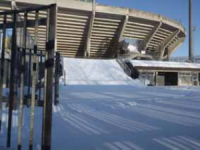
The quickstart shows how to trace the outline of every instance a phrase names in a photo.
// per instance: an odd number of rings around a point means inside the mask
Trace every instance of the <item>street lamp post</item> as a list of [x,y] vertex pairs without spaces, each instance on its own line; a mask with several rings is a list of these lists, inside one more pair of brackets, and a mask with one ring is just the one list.
[[193,44],[193,32],[192,17],[192,0],[189,0],[189,61],[193,62],[194,55]]

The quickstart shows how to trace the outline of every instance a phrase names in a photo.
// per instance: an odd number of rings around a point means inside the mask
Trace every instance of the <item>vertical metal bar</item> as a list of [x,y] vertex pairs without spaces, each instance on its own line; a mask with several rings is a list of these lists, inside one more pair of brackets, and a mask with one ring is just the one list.
[[47,51],[48,55],[46,62],[47,73],[46,88],[46,94],[44,104],[45,105],[44,108],[45,108],[44,113],[45,118],[44,123],[45,129],[44,127],[43,137],[43,139],[44,137],[42,145],[43,143],[42,149],[45,150],[51,150],[51,138],[52,120],[52,110],[53,94],[52,96],[53,88],[53,74],[54,60],[54,56],[56,41],[56,24],[57,6],[55,5],[51,5],[49,13],[49,22],[47,45],[46,53]]
[[23,117],[23,113],[24,97],[24,80],[25,64],[26,50],[27,34],[27,12],[25,12],[24,17],[24,23],[23,42],[22,54],[21,65],[21,72],[20,79],[21,77],[20,90],[20,108],[19,113],[18,130],[18,150],[21,150],[22,144],[22,131]]
[[[46,128],[45,123],[45,117],[46,113],[45,115],[46,107],[46,97],[47,81],[47,71],[46,64],[44,64],[44,69],[45,69],[44,76],[44,80],[43,95],[43,111],[42,126],[42,143],[41,141],[42,145],[42,150],[44,149],[44,142],[45,128]],[[46,43],[48,40],[49,34],[48,30],[49,32],[49,25],[50,13],[48,8],[47,13],[47,18],[46,33]],[[46,45],[46,51],[44,53],[44,63],[46,62],[48,56],[47,53],[47,43]]]
[[11,141],[11,133],[12,123],[12,119],[13,103],[16,98],[17,92],[16,90],[15,92],[15,87],[16,81],[15,77],[16,71],[16,49],[17,51],[16,46],[17,48],[16,41],[16,23],[17,15],[15,12],[13,15],[13,19],[12,36],[12,45],[11,60],[10,81],[10,85],[9,102],[8,119],[8,124],[7,141],[7,147],[10,147]]
[[8,16],[4,15],[3,28],[3,37],[2,46],[1,59],[0,78],[0,130],[1,132],[2,117],[2,108],[3,92],[3,87],[4,71],[4,62],[5,52],[6,36],[6,27],[7,17]]
[[55,82],[54,89],[55,87],[54,92],[54,103],[56,106],[59,102],[59,83],[60,69],[61,69],[60,66],[61,68],[60,63],[60,55],[57,51],[56,53],[56,58],[55,73]]
[[28,95],[27,96],[28,100],[27,98],[28,102],[28,106],[29,104],[30,96],[31,94],[30,89],[31,91],[30,87],[31,89],[31,76],[32,78],[31,74],[31,70],[32,58],[32,49],[30,49],[29,52],[28,66]]
[[32,84],[31,101],[31,108],[30,125],[30,133],[29,137],[30,135],[29,142],[29,150],[33,150],[33,146],[34,132],[34,117],[35,101],[36,89],[36,85],[37,69],[37,51],[38,47],[37,49],[38,37],[38,26],[39,20],[38,22],[39,18],[39,11],[36,11],[35,20],[35,27],[34,44],[34,54],[33,58],[32,75]]
[[17,79],[17,88],[20,87],[21,79],[20,77],[21,73],[21,68],[20,70],[21,66],[22,52],[22,48],[21,47],[23,46],[19,46],[19,48],[17,44],[17,76],[18,74]]
[[[27,37],[26,42],[26,47],[25,51],[24,64],[25,62],[24,67],[24,82],[25,86],[29,85],[27,83],[28,75],[27,62],[27,52],[28,42],[29,38],[28,40],[28,33],[27,36],[26,39]],[[28,13],[27,16],[28,18]]]
[[39,64],[39,100],[41,100],[41,96],[42,82],[42,68],[41,70],[42,64],[42,54],[43,56],[42,51],[40,51],[40,56],[39,54],[40,59]]
[[[37,73],[36,79],[36,93],[39,93],[37,91],[38,91],[39,77],[39,64],[40,56],[40,52],[41,51],[37,52],[36,62],[37,66],[36,75]],[[36,100],[37,99],[38,101],[39,97],[38,99],[38,94],[36,94],[37,96]],[[39,51],[39,48],[38,49]]]
[[11,62],[8,60],[7,59],[7,63],[6,76],[6,87],[9,88],[10,78],[9,80],[10,74],[10,66]]

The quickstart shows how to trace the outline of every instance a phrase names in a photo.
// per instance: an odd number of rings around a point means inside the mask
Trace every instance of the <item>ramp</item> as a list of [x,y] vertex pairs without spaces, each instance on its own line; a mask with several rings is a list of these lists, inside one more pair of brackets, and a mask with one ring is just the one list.
[[63,60],[63,64],[64,74],[61,80],[61,83],[68,85],[133,85],[137,86],[140,85],[141,87],[142,83],[138,80],[134,80],[127,76],[122,69],[115,59],[109,60],[85,59],[65,58]]

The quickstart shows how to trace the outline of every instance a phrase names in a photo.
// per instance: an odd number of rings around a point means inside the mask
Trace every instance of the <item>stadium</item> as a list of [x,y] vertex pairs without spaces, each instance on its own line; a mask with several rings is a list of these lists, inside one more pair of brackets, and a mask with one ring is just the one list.
[[[167,85],[199,85],[200,80],[199,75],[199,66],[191,65],[169,63],[170,69],[167,65],[159,66],[159,62],[154,62],[154,66],[142,67],[143,62],[137,63],[137,67],[132,61],[127,66],[127,61],[134,59],[165,61],[169,60],[171,55],[184,41],[186,37],[186,32],[184,28],[180,23],[160,15],[133,9],[109,6],[99,4],[94,1],[81,1],[69,0],[65,1],[61,0],[52,0],[47,2],[46,0],[35,0],[31,1],[21,0],[12,1],[8,0],[1,1],[0,11],[3,11],[13,9],[21,9],[31,7],[41,6],[55,3],[57,4],[56,27],[56,43],[55,41],[56,51],[60,53],[63,59],[68,58],[79,58],[102,59],[117,59],[117,61],[128,76],[135,78],[135,70],[138,70],[142,81],[148,85],[158,85],[162,86]],[[45,41],[47,36],[46,26],[42,22],[47,16],[47,12],[43,11],[40,11],[39,16],[41,24],[38,28],[38,48],[45,51],[46,45]],[[30,26],[28,29],[28,33],[30,37],[29,41],[33,41],[35,32],[34,26]],[[34,13],[29,13],[28,18],[29,22],[34,21]],[[165,79],[167,78],[174,79],[171,82]],[[18,30],[18,31],[19,38],[22,30]],[[64,61],[62,61],[62,66],[65,67]],[[0,22],[3,22],[3,18],[0,18]],[[20,45],[20,40],[18,40],[18,45]],[[0,29],[4,28],[1,24]],[[23,20],[22,16],[18,17]],[[11,20],[12,17],[7,18]]]
[[[200,70],[199,56],[193,56],[192,47],[192,0],[188,0],[190,9],[189,22],[190,26],[189,37],[189,57],[172,57],[177,48],[183,44],[187,35],[186,31],[182,24],[158,14],[127,8],[102,5],[94,0],[0,0],[0,150],[86,150],[200,150],[200,136],[199,132],[200,122],[199,100]],[[174,5],[174,0],[168,1],[158,3]],[[185,2],[181,2],[176,11],[184,7]],[[129,0],[124,0],[120,2],[127,5]],[[150,0],[146,0],[147,5],[150,6]],[[157,6],[153,2],[153,9]]]
[[[115,58],[119,55],[118,48],[118,43],[125,39],[134,40],[138,43],[138,51],[146,51],[146,54],[153,56],[154,59],[159,60],[163,60],[168,58],[170,54],[172,54],[183,42],[186,36],[186,32],[184,28],[180,23],[160,15],[150,13],[132,9],[108,6],[103,5],[93,2],[69,0],[48,0],[50,1],[42,0],[33,0],[29,1],[25,0],[17,0],[12,2],[11,0],[2,0],[0,3],[0,11],[10,10],[12,7],[20,9],[20,8],[57,3],[58,8],[57,19],[57,51],[61,53],[65,57],[77,57],[82,58],[86,57],[93,58]],[[46,34],[42,26],[39,30],[39,42],[40,40],[39,48],[43,51],[45,45],[43,42]],[[28,33],[33,34],[34,28],[30,28]],[[41,13],[40,18],[45,17],[45,13]],[[30,19],[33,19],[30,14]]]

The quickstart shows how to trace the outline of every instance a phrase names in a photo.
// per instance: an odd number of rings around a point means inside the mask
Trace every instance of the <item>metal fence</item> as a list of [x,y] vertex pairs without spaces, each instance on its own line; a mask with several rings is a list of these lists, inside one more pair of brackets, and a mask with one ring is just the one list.
[[[58,104],[59,98],[60,54],[55,52],[56,24],[57,6],[55,5],[44,6],[33,8],[0,12],[0,30],[2,30],[2,37],[1,48],[2,46],[0,69],[0,129],[1,131],[2,115],[2,107],[4,106],[8,109],[7,132],[7,147],[11,147],[11,137],[13,110],[19,109],[18,124],[18,150],[22,148],[23,113],[25,104],[30,108],[30,116],[29,139],[29,148],[30,150],[34,149],[34,113],[35,107],[42,107],[43,109],[42,122],[43,120],[41,140],[42,142],[41,148],[44,150],[51,150],[51,139],[52,117],[52,107],[53,99],[55,104]],[[39,37],[39,28],[41,25],[46,32],[46,36],[43,42],[45,46],[45,50],[40,50],[38,45]],[[10,58],[5,58],[6,44],[6,37],[8,29],[12,31],[12,35],[10,41]],[[3,95],[4,87],[4,80],[7,75],[8,77],[8,83],[9,95],[7,96]],[[40,17],[40,12],[46,12],[46,17]],[[29,34],[29,29],[31,28],[35,29],[33,34]],[[9,70],[9,74],[5,74],[5,70]],[[5,67],[5,63],[6,61],[9,65]],[[1,104],[6,103],[6,106]]]
[[[188,57],[172,57],[171,56],[170,61],[177,62],[188,62]],[[200,63],[200,56],[195,56],[194,59],[194,63]]]

